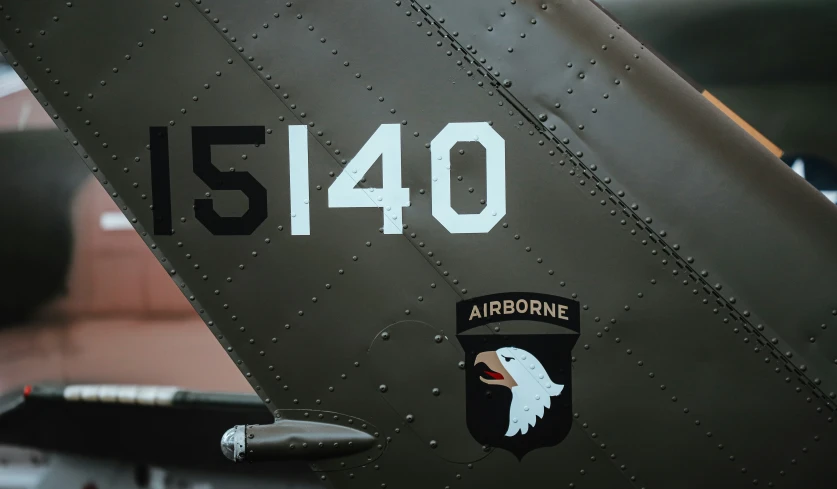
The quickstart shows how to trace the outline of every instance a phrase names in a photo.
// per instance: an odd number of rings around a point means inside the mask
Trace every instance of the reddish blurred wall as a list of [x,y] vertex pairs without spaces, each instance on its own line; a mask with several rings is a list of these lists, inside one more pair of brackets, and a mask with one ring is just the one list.
[[[73,204],[74,245],[72,266],[68,278],[68,295],[45,307],[37,319],[29,323],[0,331],[0,393],[23,384],[43,381],[178,385],[182,387],[204,390],[252,392],[251,388],[179,290],[133,229],[104,229],[99,221],[104,213],[117,218],[122,214],[102,187],[92,177],[79,188]],[[30,92],[24,90],[0,98],[0,132],[53,127],[51,120]]]

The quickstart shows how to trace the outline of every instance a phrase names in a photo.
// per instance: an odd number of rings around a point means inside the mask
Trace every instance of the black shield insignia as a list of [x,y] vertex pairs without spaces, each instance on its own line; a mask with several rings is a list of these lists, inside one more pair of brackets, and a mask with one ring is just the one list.
[[466,416],[468,429],[474,438],[483,445],[509,450],[520,459],[532,449],[557,445],[566,437],[572,425],[571,351],[579,337],[579,305],[577,301],[551,295],[531,293],[503,293],[474,298],[457,304],[457,338],[465,351],[466,385]]

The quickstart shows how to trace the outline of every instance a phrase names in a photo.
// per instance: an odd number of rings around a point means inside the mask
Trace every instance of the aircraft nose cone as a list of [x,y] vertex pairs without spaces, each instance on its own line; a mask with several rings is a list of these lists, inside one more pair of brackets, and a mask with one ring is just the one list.
[[237,425],[226,431],[222,436],[220,444],[223,455],[228,459],[234,462],[238,461],[243,458],[244,448],[244,425]]

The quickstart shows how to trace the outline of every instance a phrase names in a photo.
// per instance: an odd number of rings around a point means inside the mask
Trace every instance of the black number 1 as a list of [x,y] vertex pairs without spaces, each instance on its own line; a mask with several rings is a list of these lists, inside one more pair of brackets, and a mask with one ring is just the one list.
[[173,235],[172,223],[169,166],[168,133],[166,127],[150,127],[151,176],[153,205],[152,210],[155,235]]
[[[211,190],[239,190],[248,197],[249,203],[247,211],[240,217],[223,217],[215,211],[212,199],[194,199],[194,216],[214,235],[250,235],[267,219],[267,191],[249,172],[222,172],[211,163],[211,147],[215,145],[244,145],[265,143],[265,126],[206,126],[192,128],[193,171]],[[151,175],[152,187],[154,235],[173,235],[172,223],[168,136],[167,127],[150,127]]]

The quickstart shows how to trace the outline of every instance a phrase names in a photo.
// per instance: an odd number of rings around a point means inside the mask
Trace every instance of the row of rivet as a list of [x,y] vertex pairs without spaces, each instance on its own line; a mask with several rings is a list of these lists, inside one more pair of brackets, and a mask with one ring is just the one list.
[[[576,152],[575,156],[579,159],[579,162],[571,161],[574,165],[581,166],[583,172],[596,181],[596,186],[609,194],[609,198],[623,207],[623,212],[637,223],[637,226],[649,232],[650,237],[653,241],[658,242],[667,249],[667,243],[661,238],[665,237],[665,232],[656,233],[648,226],[653,220],[647,216],[644,220],[634,212],[639,207],[634,204],[631,207],[631,211],[627,211],[628,207],[621,198],[625,196],[624,191],[613,192],[606,184],[610,183],[610,178],[601,179],[592,173],[596,169],[594,164],[589,168],[580,160],[584,154],[580,152]],[[465,55],[469,62],[478,66],[482,65],[473,57],[476,53],[476,49],[469,45],[465,50],[459,46],[456,48]],[[544,127],[538,121],[543,118],[526,117],[532,124],[539,128],[539,132],[547,134],[552,134],[546,132]],[[501,95],[504,95],[500,89],[501,85],[507,88],[511,86],[511,82],[507,80],[501,83],[494,79],[492,85],[496,86]],[[735,300],[729,301],[717,294],[718,299],[725,302],[725,306],[734,312],[738,312],[736,308],[732,306]],[[559,141],[558,138],[553,136],[552,139],[560,148],[564,145],[569,144],[569,138],[564,138]],[[747,320],[741,319],[746,330],[751,331],[752,326]],[[784,361],[793,368],[797,367],[789,359],[790,355],[785,355]],[[439,24],[439,34],[449,39],[451,39]],[[816,392],[820,390],[812,382],[808,381],[807,383],[809,387]],[[697,271],[693,269],[690,265],[685,265],[692,275],[696,275]],[[807,377],[797,368],[797,373],[801,378],[807,379]],[[428,21],[433,21],[433,18],[425,11],[424,13]],[[679,260],[682,264],[682,258],[675,252],[670,252]],[[703,277],[708,276],[708,272],[704,270],[699,273]],[[490,72],[487,74],[480,71],[485,77],[491,78]],[[420,9],[413,0],[413,6],[416,10]],[[744,311],[742,316],[749,316],[749,311]],[[566,146],[568,156],[573,154]],[[707,281],[701,279],[705,286],[709,286]],[[826,405],[832,410],[835,408],[829,403]],[[691,264],[694,260],[690,257],[687,261]],[[830,393],[829,397],[835,398],[837,395]],[[511,97],[506,97],[508,101],[513,104]],[[615,84],[621,84],[620,80],[616,79]],[[611,34],[609,39],[615,39],[615,36]],[[716,289],[720,289],[720,284],[716,284]],[[607,45],[603,45],[603,50],[607,49]],[[680,246],[674,245],[676,251]],[[605,94],[605,98],[609,98],[609,94]],[[456,45],[456,40],[451,41]],[[518,122],[522,126],[522,120]],[[639,56],[634,55],[636,59]],[[614,211],[610,212],[615,215]]]
[[[608,334],[611,330],[611,326],[605,326],[602,331],[597,332],[596,337],[603,338],[603,332]],[[660,391],[667,391],[671,392],[671,384],[659,384]],[[706,438],[717,438],[717,434],[710,431],[705,432]],[[636,365],[641,368],[646,368],[649,366],[642,360],[638,360]],[[673,403],[682,402],[682,399],[675,395],[672,395],[671,400]],[[647,379],[656,379],[656,374],[652,371],[648,371]],[[620,337],[615,337],[613,342],[626,346]],[[625,353],[629,356],[634,355],[634,350],[630,348],[626,348]],[[690,409],[686,406],[682,411],[685,415],[690,415]],[[694,419],[694,426],[699,427],[702,422],[698,419]],[[627,312],[631,310],[630,305],[626,304],[623,309]],[[722,451],[725,447],[725,444],[718,444],[717,448]],[[645,295],[641,292],[637,294],[638,299],[642,299]],[[747,473],[747,468],[742,466],[741,471],[742,474]],[[612,318],[609,324],[617,324],[616,318]],[[732,462],[736,460],[735,456],[731,455],[728,459]],[[590,350],[590,345],[585,343],[584,350]],[[652,279],[650,284],[657,285],[656,279]],[[594,321],[599,322],[600,318],[596,317]],[[771,488],[774,484],[770,482],[768,484]],[[757,479],[752,482],[757,485]],[[585,423],[584,428],[588,428]]]
[[[527,253],[532,251],[532,249],[529,245],[523,248]],[[493,328],[495,332],[500,332],[500,327],[496,324]],[[516,240],[520,240],[520,235],[515,233],[514,238]],[[537,263],[543,263],[543,259],[539,257],[536,260]],[[575,293],[571,293],[571,297],[575,299],[579,296]],[[636,476],[628,476],[632,482],[636,480]],[[434,21],[432,19],[426,18],[427,21],[432,25]],[[532,131],[528,131],[530,136],[534,136],[536,132]],[[551,270],[547,270],[549,275],[553,275],[555,271]],[[565,282],[561,280],[560,285],[562,287],[566,286]],[[588,310],[589,308],[586,304],[581,307],[585,310]],[[555,154],[554,150],[550,150],[550,156],[553,156]],[[411,420],[412,415],[408,415],[407,418],[408,422],[413,420]],[[457,61],[457,66],[462,66],[462,61]],[[503,223],[503,228],[508,228],[508,223]],[[509,110],[509,116],[513,116],[514,112]],[[570,483],[569,487],[575,487],[575,483]],[[627,468],[623,465],[620,469],[624,471]],[[435,441],[431,441],[431,447],[435,447],[434,445]],[[396,6],[400,5],[400,1],[395,1]],[[483,86],[482,82],[478,82],[478,84],[481,88]],[[503,104],[503,100],[498,103],[501,107]],[[466,75],[470,76],[473,74],[469,71]],[[464,368],[464,364],[460,363],[460,368]],[[584,475],[585,471],[581,469],[581,474]],[[417,26],[421,26],[421,22],[417,22]],[[440,34],[447,38],[448,37],[440,32]],[[385,390],[387,388],[384,386],[380,386]],[[424,7],[429,10],[429,5]],[[522,125],[522,122],[518,122],[518,125]],[[542,140],[538,144],[543,145]],[[434,395],[436,395],[436,389],[434,389]],[[437,43],[437,46],[441,46],[441,44]],[[573,361],[576,361],[575,357],[573,357]],[[443,22],[440,18],[439,22]],[[574,417],[577,418],[578,414]],[[447,53],[451,53],[448,50]],[[577,421],[576,424],[580,424]],[[598,321],[598,318],[595,319]],[[595,460],[595,457],[592,458]],[[409,11],[408,14],[409,17]]]
[[[296,109],[301,110],[297,117],[301,118],[305,118],[307,114],[296,106],[297,105],[293,103],[289,105],[283,101],[286,100],[291,96],[287,93],[283,93],[280,100],[292,111]],[[272,75],[268,74],[263,76],[266,84],[274,91],[280,89],[280,84],[274,82],[272,85],[266,82],[272,80]],[[246,58],[252,69],[253,67],[258,72],[260,72],[264,69],[260,66],[253,66],[252,64],[256,59],[252,56],[247,56]],[[316,134],[318,142],[322,145],[324,143],[318,139],[324,137],[323,132],[318,130]],[[242,46],[235,46],[239,53],[244,57],[244,50]],[[337,161],[337,155],[341,154],[340,148],[334,150],[334,154],[333,158]],[[233,36],[228,36],[231,43],[235,43],[238,40]],[[339,162],[342,167],[347,164],[346,159],[341,159]],[[310,121],[306,124],[310,127],[314,127],[316,122]],[[352,261],[357,262],[360,258],[356,255],[352,256]],[[220,21],[217,16],[212,19],[213,23],[219,23]],[[326,38],[321,36],[320,41],[324,45],[326,42]],[[302,14],[300,13],[296,15],[297,20],[302,20]],[[365,178],[360,181],[358,185],[362,187],[365,182]],[[328,392],[334,392],[334,387],[329,385]],[[324,147],[331,146],[331,141],[327,140]],[[229,33],[228,32],[227,28],[222,28],[221,31],[225,34]],[[348,61],[344,61],[343,65],[347,67],[351,65]],[[294,404],[298,404],[300,400],[296,398],[292,400]],[[292,2],[287,2],[285,6],[289,7],[293,6]],[[360,78],[360,72],[354,74],[354,78]],[[366,247],[371,247],[371,241],[366,241]],[[344,274],[344,270],[342,269],[338,271],[339,276]],[[251,37],[256,40],[259,36],[254,33]],[[335,175],[333,171],[329,172],[329,176],[333,178]],[[266,29],[270,26],[265,22],[262,27]],[[312,296],[312,302],[316,304],[317,298]],[[300,310],[297,315],[301,316],[304,314],[304,311]],[[278,18],[281,16],[277,13],[274,13],[274,18]],[[309,25],[308,31],[313,31],[314,27]],[[383,102],[384,98],[382,96],[378,98],[379,102]],[[409,315],[411,310],[405,309],[405,314]],[[360,366],[359,362],[354,362],[355,368]],[[341,374],[342,380],[347,378],[346,374]],[[371,91],[372,87],[373,86],[369,85],[365,88]],[[322,401],[318,399],[314,402],[319,405]],[[337,55],[337,50],[333,49],[332,54]],[[326,290],[331,288],[330,284],[326,284]],[[418,297],[419,302],[423,301],[423,296]],[[394,109],[390,109],[390,113],[394,113],[397,111]],[[321,474],[321,479],[325,480],[326,476]],[[396,433],[400,432],[400,428],[395,428]],[[354,479],[354,475],[353,473],[348,476]],[[287,390],[289,386],[285,385],[283,389]],[[407,121],[405,120],[401,124],[406,125]],[[321,190],[321,187],[317,185],[317,190]],[[431,288],[435,288],[435,284],[431,284]],[[287,324],[285,326],[287,330],[290,326]],[[412,233],[411,237],[415,237],[415,233]],[[386,484],[382,484],[382,487],[386,487]],[[281,121],[284,117],[279,117]],[[387,437],[388,441],[392,438]],[[203,13],[209,13],[207,10]],[[402,226],[406,229],[408,226]]]
[[[632,482],[632,483],[636,481],[636,477],[632,475],[630,476],[626,475]],[[527,253],[532,251],[531,246],[527,246],[523,248]],[[539,257],[535,259],[538,264],[543,263],[543,259]],[[495,324],[494,329],[495,333],[500,331],[500,327]],[[430,17],[425,19],[432,25],[434,21]],[[514,234],[514,239],[519,241],[520,235],[518,234]],[[555,151],[550,149],[549,154],[551,156],[555,156]],[[549,269],[547,273],[550,275],[554,275],[554,270]],[[515,115],[514,111],[510,110],[508,113],[510,117]],[[529,136],[534,136],[535,132],[533,130],[529,130]],[[571,297],[577,299],[578,295],[572,292]],[[623,471],[626,470],[626,466],[622,465],[619,470]],[[560,285],[562,287],[566,286],[565,282],[561,280]],[[581,307],[585,310],[588,310],[589,308],[586,304]],[[457,60],[457,65],[461,67],[463,62]],[[499,107],[505,103],[502,100],[498,102]],[[438,33],[446,38],[449,37],[442,32]],[[469,76],[471,76],[474,74],[470,71],[465,73]],[[503,228],[508,228],[508,223],[503,223]],[[479,81],[477,86],[483,87],[483,83]],[[518,120],[518,126],[522,126],[523,122]],[[449,50],[445,53],[449,56],[452,54]],[[564,151],[560,148],[557,148],[563,155]],[[570,483],[570,487],[575,487],[575,483]],[[395,1],[396,5],[400,5],[400,1]],[[542,146],[544,145],[542,140],[538,144]],[[584,475],[585,471],[581,469],[581,474]],[[573,357],[573,362],[576,362],[576,357]],[[590,345],[585,345],[585,348],[588,349]],[[438,22],[443,22],[441,18]],[[442,45],[437,43],[437,47]],[[598,322],[599,318],[594,319]],[[578,415],[576,412],[575,419]],[[420,26],[420,22],[416,24]],[[488,94],[493,95],[493,92]],[[560,163],[563,164],[563,159]],[[428,5],[424,7],[427,9]],[[455,36],[458,33],[454,33]],[[616,322],[613,319],[612,322]],[[579,424],[576,420],[576,424]],[[491,67],[488,68],[490,71]],[[572,155],[569,156],[571,159]],[[592,458],[595,460],[595,457]],[[500,74],[496,73],[498,75]]]
[[[437,259],[434,263],[435,263],[437,267],[442,265],[442,261]],[[327,40],[324,36],[319,39],[322,44],[325,44]],[[252,56],[248,56],[247,60],[254,63],[255,59]],[[286,93],[282,95],[283,100],[289,98],[289,94]],[[302,20],[302,14],[300,13],[296,15],[297,20]],[[229,38],[233,43],[236,42],[236,38],[230,35]],[[295,104],[292,104],[288,107],[292,110],[297,108]],[[212,22],[217,23],[221,21],[215,16]],[[238,52],[243,53],[243,47],[237,46]],[[450,276],[448,271],[441,272],[443,276]],[[426,253],[428,257],[433,257],[433,252],[431,251]],[[410,237],[415,239],[417,237],[416,233],[411,233]],[[451,279],[454,285],[458,284],[458,279]],[[316,136],[323,137],[322,131],[318,131]],[[334,150],[335,155],[340,155],[340,150],[338,149]],[[341,165],[345,165],[347,161],[344,159],[340,160]],[[418,247],[424,248],[424,242],[419,242]],[[274,18],[280,18],[280,14],[274,12]],[[349,61],[344,61],[343,66],[350,66]],[[332,141],[325,141],[325,146],[330,146]],[[366,87],[367,91],[372,89],[372,85],[367,85]],[[397,109],[391,108],[389,113],[395,113]],[[354,73],[355,78],[360,78],[360,73]],[[305,112],[300,112],[299,117],[305,117]],[[314,127],[314,122],[312,121],[307,124],[311,127]],[[405,309],[405,314],[410,315],[410,309]],[[264,78],[269,81],[271,75],[265,75]],[[358,260],[357,255],[352,257],[353,262]],[[309,26],[309,31],[314,31],[313,25]],[[278,89],[278,83],[273,85],[273,89]],[[468,292],[464,288],[460,290],[463,294]],[[366,244],[367,247],[371,246],[371,242],[367,241]],[[227,33],[226,28],[221,28],[222,32]],[[258,71],[262,71],[260,66],[255,67]],[[255,33],[252,37],[255,39],[259,37]],[[382,96],[377,99],[382,102],[384,98]],[[265,28],[269,27],[266,23],[261,26]],[[285,5],[289,7],[293,4],[289,2]],[[407,121],[403,119],[402,124],[406,125]],[[332,54],[337,54],[336,50],[332,50]],[[431,288],[435,288],[435,283],[431,284]],[[330,172],[330,177],[334,176],[333,172]],[[424,194],[423,188],[419,193]],[[419,301],[423,300],[421,296],[419,296]],[[406,226],[401,226],[405,229],[409,228]],[[419,134],[414,133],[414,137]],[[360,181],[363,183],[365,179]],[[428,261],[433,261],[428,258]]]
[[[541,122],[545,122],[546,118],[545,114],[538,117]],[[632,210],[637,210],[638,208],[637,204],[632,204],[631,207]],[[637,221],[638,227],[643,228],[642,221]],[[689,257],[686,261],[689,263],[693,263],[693,258]],[[707,271],[702,271],[701,274],[704,277],[708,275]],[[677,275],[678,271],[676,269],[672,271],[673,275]],[[570,170],[570,175],[575,175],[575,170]],[[636,230],[631,228],[631,234],[636,234]],[[679,249],[679,245],[675,245],[672,247],[676,250]],[[475,50],[469,46],[467,48],[471,48],[471,52],[475,55]],[[664,266],[668,262],[664,258],[662,261]],[[601,49],[605,50],[607,49],[607,45],[603,45]],[[503,86],[510,86],[510,83],[504,82]],[[626,224],[626,221],[623,219],[621,222],[622,226]],[[610,183],[609,178],[605,178],[605,183]],[[683,269],[683,263],[681,262],[677,264]],[[720,284],[716,284],[716,289],[720,290]],[[643,245],[647,244],[647,240],[643,240],[642,243]],[[626,64],[626,70],[630,70],[630,66]],[[560,103],[556,103],[556,108],[560,108]],[[591,195],[595,195],[595,191],[591,189]],[[624,197],[624,192],[620,191],[621,195],[618,196]],[[626,207],[623,202],[619,201],[620,204],[624,207]],[[749,314],[746,310],[743,315],[748,316]],[[635,59],[639,59],[639,56],[635,54],[634,57]],[[607,99],[610,95],[606,94],[603,97]],[[580,180],[579,184],[584,185],[584,181]],[[595,64],[595,59],[591,60],[591,64]],[[568,63],[568,67],[572,68],[572,63]],[[598,111],[594,108],[591,112],[595,113]],[[561,142],[567,143],[570,142],[565,139]],[[688,280],[684,280],[684,285],[688,284]],[[585,349],[589,349],[589,345],[584,345]],[[601,202],[603,206],[606,203],[603,199]],[[821,438],[817,435],[817,436],[813,437],[818,440]],[[735,299],[731,297],[731,302],[734,303]],[[614,39],[614,35],[610,35],[610,39]],[[513,111],[509,111],[509,115],[513,115]],[[554,126],[550,126],[550,130],[554,130]],[[611,215],[615,215],[615,211],[611,211]],[[646,218],[646,221],[650,223],[650,218]],[[652,254],[656,254],[656,250],[652,250]],[[583,72],[580,76],[580,78],[584,78]],[[569,89],[568,92],[572,94],[572,89]],[[665,232],[663,231],[661,236],[665,236]],[[694,273],[692,273],[692,278],[695,279]],[[717,314],[718,310],[716,309],[713,311]],[[595,165],[590,169],[595,170]],[[729,322],[725,317],[724,322]],[[619,80],[616,80],[616,84],[619,84]],[[530,135],[532,135],[534,131],[530,131]],[[693,290],[693,293],[697,293],[697,290]],[[821,408],[818,408],[818,412],[821,412]],[[597,185],[601,190],[601,187],[598,183]],[[483,60],[479,60],[483,63],[486,62]],[[598,336],[601,337],[601,333],[598,333]],[[550,156],[555,153],[550,152]],[[797,392],[801,391],[797,387]],[[580,129],[583,129],[583,126],[580,126]],[[489,27],[489,31],[493,29]],[[560,163],[562,164],[565,162],[561,161]],[[808,398],[808,402],[810,402],[810,398]],[[525,38],[525,35],[520,36]],[[481,82],[479,86],[482,86]],[[635,215],[630,217],[636,217]],[[653,240],[653,234],[651,237]],[[706,301],[704,298],[704,304]],[[779,371],[778,367],[776,370]],[[523,123],[518,123],[521,125]],[[627,311],[628,306],[626,306]],[[836,310],[832,312],[837,312]],[[581,178],[581,175],[578,176]],[[837,360],[834,361],[837,363]],[[617,29],[619,28],[617,25]],[[606,330],[609,328],[605,328]],[[819,379],[815,379],[815,381]],[[758,351],[758,349],[755,350]],[[577,155],[580,156],[582,155]],[[641,293],[640,296],[641,298]],[[737,328],[736,331],[737,333]]]
[[[638,227],[647,231],[650,231],[650,238],[654,241],[658,241],[654,236],[652,231],[648,228],[646,229],[643,225],[642,221],[636,216],[623,210],[624,213],[630,217],[633,217]],[[611,192],[610,200],[613,200],[622,205],[623,209],[627,207],[621,200],[614,199]],[[721,299],[718,293],[715,294],[719,297],[718,301],[722,306],[726,305],[726,307],[735,310],[728,304],[724,304]],[[697,281],[696,271],[691,270],[690,276]],[[681,260],[676,262],[681,269],[685,267]],[[709,274],[705,270],[700,273],[701,276],[705,277]],[[632,204],[631,207],[632,210],[637,210],[638,208],[637,204]],[[692,263],[694,260],[689,256],[686,260],[688,263]],[[621,191],[616,194],[620,197],[624,197],[624,192]],[[719,291],[721,287],[720,284],[716,284],[715,289]],[[596,183],[597,187],[601,190],[602,188],[601,183]],[[676,269],[672,271],[673,275],[677,275],[678,271]],[[546,116],[542,116],[538,118],[543,122]],[[570,170],[570,175],[575,175],[575,170]],[[646,218],[646,223],[650,224],[651,220],[650,218]],[[743,316],[749,316],[749,312],[744,311]],[[675,250],[679,249],[679,246],[675,244],[673,247]],[[817,441],[820,439],[819,435],[815,435],[814,437]],[[636,234],[636,230],[632,229],[630,234]],[[610,183],[609,178],[605,178],[605,183]],[[626,225],[626,221],[623,219],[621,222],[622,225]],[[734,304],[735,299],[731,297],[730,302]],[[661,244],[665,247],[667,245],[660,239]],[[510,86],[510,83],[503,82],[505,86]],[[647,244],[647,240],[643,240],[642,243],[643,245]],[[665,232],[661,231],[661,236],[665,237]],[[583,185],[585,181],[580,180],[579,184]],[[602,205],[606,204],[605,200],[601,200]],[[591,190],[591,195],[595,195],[595,191]],[[798,387],[796,388],[798,393],[802,390]],[[569,141],[565,139],[561,142],[568,143]],[[612,216],[616,214],[615,211],[611,211]],[[666,260],[663,258],[663,264],[666,265]],[[732,317],[737,320],[741,318],[736,318],[732,313]],[[605,98],[609,98],[609,94],[605,94]],[[656,250],[652,250],[652,254],[656,254]],[[718,313],[718,309],[714,309],[713,312]],[[590,168],[595,171],[595,165]],[[724,318],[724,322],[727,323],[728,319]],[[806,401],[811,402],[810,396]],[[818,408],[817,411],[821,413],[821,408]],[[684,284],[688,284],[688,281],[684,280]],[[706,304],[708,300],[704,299],[704,304]],[[513,116],[513,112],[510,111],[509,114]],[[746,330],[750,331],[750,329],[745,326]],[[834,394],[833,393],[829,395],[833,398]],[[606,45],[604,45],[602,49],[606,49]],[[595,60],[593,60],[591,64],[595,64]],[[791,355],[790,351],[787,355],[787,357]],[[581,157],[582,155],[579,154],[575,156]],[[586,348],[589,348],[589,345],[585,345]],[[471,52],[475,55],[475,50]],[[819,379],[815,379],[815,383],[819,383],[816,381]],[[803,448],[803,451],[807,451],[807,449]],[[627,70],[631,67],[626,66]],[[560,104],[555,104],[559,107],[560,107]],[[529,135],[533,134],[532,130]],[[635,55],[635,59],[639,57]],[[563,160],[559,163],[563,164]],[[667,250],[663,250],[670,254]],[[756,352],[758,352],[758,348],[756,348]],[[827,420],[831,421],[831,417]],[[802,366],[803,371],[805,366]],[[523,124],[519,122],[520,126]],[[761,344],[762,342],[760,339],[759,341]],[[611,34],[611,40],[613,37]],[[459,63],[461,67],[461,62],[459,62]],[[617,79],[617,85],[619,82]],[[586,173],[586,170],[582,170]],[[790,379],[786,379],[787,382]],[[772,483],[768,484],[772,486]],[[470,71],[468,74],[471,75]],[[778,367],[776,370],[779,371]],[[590,176],[588,174],[588,179]],[[482,83],[479,84],[482,86]],[[502,105],[502,102],[499,103]],[[837,360],[834,361],[837,363]],[[549,129],[553,129],[552,127]],[[696,292],[696,290],[692,292]],[[552,155],[552,153],[549,154]]]

